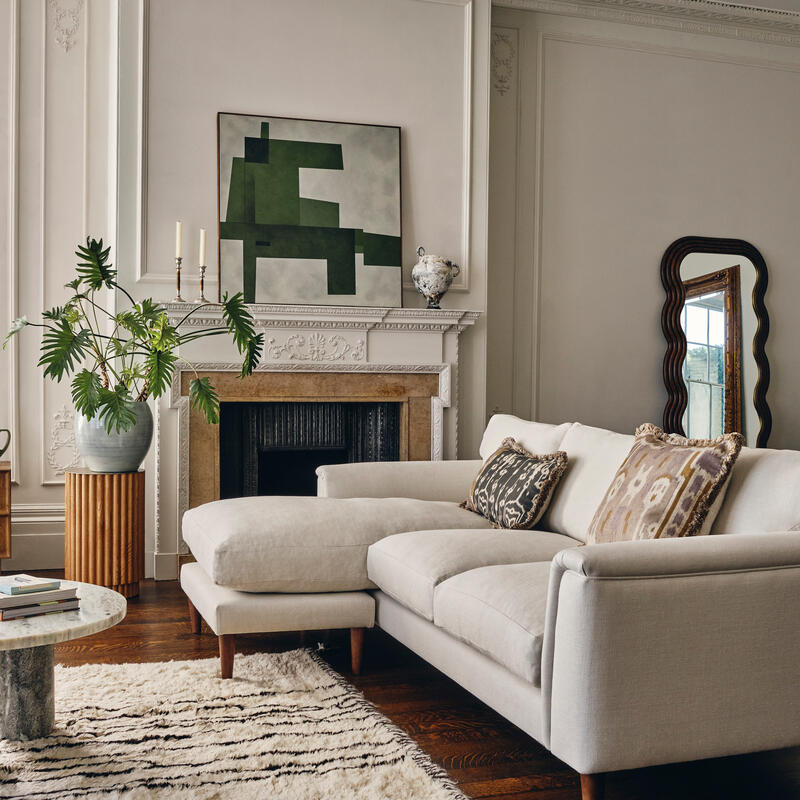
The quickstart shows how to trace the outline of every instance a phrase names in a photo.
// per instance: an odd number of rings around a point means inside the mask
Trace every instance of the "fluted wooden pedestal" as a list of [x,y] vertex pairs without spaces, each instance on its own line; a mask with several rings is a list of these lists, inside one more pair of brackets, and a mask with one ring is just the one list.
[[98,473],[78,469],[65,472],[65,578],[108,587],[127,597],[138,596],[140,580],[144,577],[144,513],[145,475],[143,471],[128,473]]

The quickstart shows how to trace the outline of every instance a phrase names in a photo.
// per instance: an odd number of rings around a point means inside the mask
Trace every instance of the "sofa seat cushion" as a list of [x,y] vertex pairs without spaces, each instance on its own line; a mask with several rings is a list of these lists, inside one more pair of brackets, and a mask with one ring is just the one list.
[[550,566],[549,562],[537,562],[483,567],[462,573],[439,584],[434,595],[434,623],[454,636],[479,650],[517,675],[539,687],[541,683],[541,657]]
[[434,591],[439,584],[458,574],[484,566],[542,561],[548,563],[556,553],[566,548],[578,546],[580,543],[566,536],[538,530],[438,530],[428,530],[397,534],[370,546],[367,558],[368,576],[380,589],[411,610],[431,621],[434,619]]
[[183,537],[196,559],[216,584],[241,591],[294,593],[352,591],[375,588],[367,577],[366,558],[368,545],[397,532],[436,528],[488,528],[492,523],[452,502],[418,500],[409,498],[335,498],[262,496],[216,501],[187,511],[183,519]]

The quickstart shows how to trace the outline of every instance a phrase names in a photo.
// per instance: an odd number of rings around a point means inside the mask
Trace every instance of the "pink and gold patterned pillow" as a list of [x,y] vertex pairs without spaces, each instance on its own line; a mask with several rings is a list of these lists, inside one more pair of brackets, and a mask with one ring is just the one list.
[[655,425],[645,423],[636,430],[634,444],[615,476],[595,514],[588,531],[587,544],[640,539],[669,538],[707,534],[721,505],[728,477],[743,444],[743,437],[737,433],[726,434],[711,440],[693,440],[674,434],[667,434]]

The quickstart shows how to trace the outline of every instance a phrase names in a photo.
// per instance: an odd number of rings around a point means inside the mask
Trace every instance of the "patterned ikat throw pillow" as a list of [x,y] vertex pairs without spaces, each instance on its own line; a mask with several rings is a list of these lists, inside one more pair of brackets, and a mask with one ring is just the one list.
[[500,447],[487,458],[473,484],[469,498],[460,505],[492,521],[495,527],[509,529],[528,529],[534,527],[546,511],[554,491],[567,466],[567,454],[562,451],[546,455],[535,455],[529,452],[511,437],[504,439]]
[[636,429],[634,445],[617,472],[594,516],[588,532],[587,543],[600,543],[641,539],[669,538],[708,534],[722,502],[730,473],[743,444],[743,437],[738,433],[731,433],[709,440],[690,439],[674,434],[668,434],[653,424],[645,424]]

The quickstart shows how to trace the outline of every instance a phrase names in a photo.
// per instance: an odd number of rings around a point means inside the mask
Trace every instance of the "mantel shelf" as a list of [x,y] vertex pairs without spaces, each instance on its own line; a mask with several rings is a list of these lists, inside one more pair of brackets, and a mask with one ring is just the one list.
[[[341,328],[367,330],[446,331],[455,329],[460,332],[465,328],[474,325],[483,312],[457,309],[433,309],[307,305],[250,304],[248,308],[255,319],[257,328]],[[200,308],[198,312],[187,319],[184,325],[192,327],[215,327],[223,325],[221,307],[217,304],[177,303],[164,303],[170,322],[176,323],[194,308]]]

